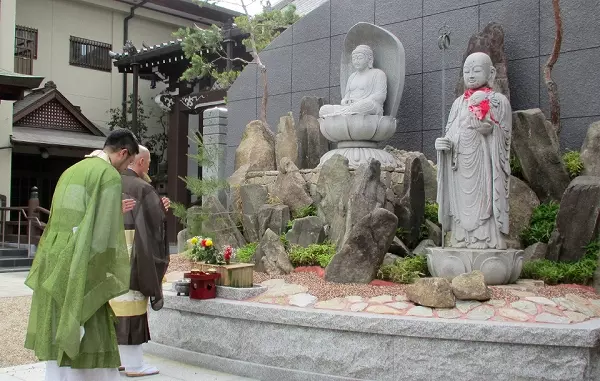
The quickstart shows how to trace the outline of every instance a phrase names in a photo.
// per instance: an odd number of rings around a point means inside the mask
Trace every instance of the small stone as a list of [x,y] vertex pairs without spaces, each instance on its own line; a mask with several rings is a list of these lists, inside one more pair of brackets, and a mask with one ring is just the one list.
[[570,319],[566,317],[563,317],[547,313],[542,313],[538,315],[537,315],[535,319],[536,322],[546,323],[563,324],[568,324],[570,323]]
[[510,290],[511,293],[516,296],[521,298],[534,297],[536,296],[536,294],[532,292],[527,291],[515,290]]
[[458,318],[462,315],[461,314],[458,310],[454,309],[436,309],[437,315],[439,318],[448,319],[454,319]]
[[366,309],[366,313],[367,312],[382,314],[397,314],[400,312],[399,311],[393,308],[383,305],[372,305],[374,306],[370,306]]
[[393,300],[392,296],[388,295],[381,295],[379,296],[370,298],[369,301],[369,303],[379,303],[381,304],[386,303],[394,301]]
[[488,300],[486,304],[496,307],[503,307],[506,305],[506,301],[504,300],[498,299],[494,299],[492,300]]
[[363,300],[364,299],[360,296],[347,296],[346,299],[347,300],[350,302],[354,303],[358,302],[362,302]]
[[578,295],[568,294],[572,297],[569,299],[565,298],[556,298],[553,300],[559,304],[559,305],[567,310],[583,313],[589,317],[593,317],[597,314],[595,312],[591,307],[593,305],[584,305],[586,304],[576,302],[570,299],[581,300],[585,301],[586,300],[577,296]]
[[522,285],[529,289],[533,290],[533,289],[546,286],[543,280],[529,279],[520,279],[516,281],[517,286],[518,285]]
[[549,299],[544,297],[526,297],[526,300],[539,304],[547,306],[556,306],[556,303]]
[[543,306],[543,310],[546,312],[560,316],[563,316],[563,313],[559,308],[551,306],[545,306],[547,305]]
[[588,316],[585,315],[577,312],[571,311],[566,311],[563,313],[567,316],[566,317],[570,319],[572,323],[579,323],[588,320]]
[[487,320],[493,316],[494,316],[495,312],[495,311],[492,307],[484,305],[482,305],[472,310],[467,314],[467,318],[471,320]]
[[293,306],[304,307],[306,307],[316,302],[317,298],[314,296],[307,293],[302,293],[304,294],[296,294],[290,297],[290,299],[289,304]]
[[416,304],[424,306],[442,308],[453,308],[455,305],[455,298],[448,280],[441,278],[421,278],[407,288],[406,292],[408,299]]
[[261,283],[261,285],[269,288],[279,286],[281,286],[285,284],[285,280],[281,279],[271,279]]
[[[406,295],[396,295],[394,299],[397,301],[408,301],[408,297],[407,299]],[[600,307],[600,304],[599,305]]]
[[537,307],[533,302],[525,301],[518,301],[510,303],[512,304],[510,305],[514,308],[531,315],[534,315],[538,313]]
[[385,305],[396,309],[401,310],[405,309],[411,306],[410,304],[402,302],[396,302],[392,303],[389,303]]
[[512,322],[512,320],[501,316],[494,316],[489,320],[493,321],[502,322]]
[[565,298],[573,302],[578,304],[585,305],[590,304],[590,300],[582,297],[578,295],[574,294],[568,294],[564,296],[566,297]]
[[481,303],[473,301],[457,301],[456,304],[456,308],[463,314],[468,312],[474,308],[479,306]]
[[462,274],[456,277],[452,281],[452,290],[457,299],[462,300],[476,300],[485,301],[491,299],[491,293],[488,287],[486,286],[483,273],[477,270],[467,274]]
[[422,317],[432,317],[433,315],[433,310],[428,307],[416,306],[412,308],[406,313],[406,315]]
[[529,315],[526,314],[518,310],[510,308],[500,308],[498,311],[500,315],[504,317],[512,320],[524,322],[530,319]]
[[346,306],[347,302],[344,298],[336,298],[328,300],[319,302],[318,302],[313,306],[316,308],[321,309],[340,310],[344,310]]
[[350,306],[350,310],[353,312],[360,312],[364,310],[368,307],[368,303],[361,302],[359,303],[355,303]]

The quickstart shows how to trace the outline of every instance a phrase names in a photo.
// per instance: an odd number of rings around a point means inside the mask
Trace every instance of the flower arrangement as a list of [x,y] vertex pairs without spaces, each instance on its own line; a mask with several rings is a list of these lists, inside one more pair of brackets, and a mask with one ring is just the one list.
[[222,251],[217,250],[211,238],[207,238],[199,236],[195,236],[188,240],[188,243],[191,247],[190,259],[200,262],[204,262],[207,264],[214,264],[218,265],[229,264],[235,257],[234,249],[230,246],[226,246]]

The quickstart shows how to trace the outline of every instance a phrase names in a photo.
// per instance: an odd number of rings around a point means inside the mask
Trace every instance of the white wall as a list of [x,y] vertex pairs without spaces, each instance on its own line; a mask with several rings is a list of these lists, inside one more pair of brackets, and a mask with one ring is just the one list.
[[[89,119],[98,124],[105,125],[109,119],[108,109],[122,106],[122,76],[114,67],[111,73],[69,65],[69,36],[74,36],[112,44],[113,51],[121,53],[123,44],[123,20],[129,13],[129,5],[114,1],[106,0],[18,0],[15,24],[38,29],[38,57],[33,64],[33,74],[44,76],[46,81],[51,80],[55,82],[59,90],[74,104],[81,107],[82,111]],[[190,21],[139,8],[134,18],[129,21],[129,39],[140,49],[142,42],[152,45],[172,40],[172,33],[182,26],[193,25]],[[163,86],[159,83],[156,89],[151,90],[149,81],[139,80],[139,93],[147,108],[158,114],[160,110],[153,100],[154,96],[162,90]],[[151,122],[150,129],[155,130],[159,127],[155,122]],[[131,78],[129,78],[128,92],[132,93]]]
[[[10,148],[10,135],[12,132],[12,121],[13,107],[12,102],[0,101],[0,194],[7,196],[7,203],[10,204],[10,180],[12,151]],[[14,62],[14,22],[16,6],[16,0],[2,0],[0,3],[0,68],[11,71],[13,70]],[[9,54],[4,53],[9,51]]]

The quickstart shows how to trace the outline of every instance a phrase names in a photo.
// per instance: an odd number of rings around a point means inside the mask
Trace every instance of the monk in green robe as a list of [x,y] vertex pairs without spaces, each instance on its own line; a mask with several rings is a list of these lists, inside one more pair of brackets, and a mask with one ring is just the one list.
[[139,146],[133,134],[126,130],[117,130],[108,135],[103,151],[96,151],[65,171],[59,179],[52,201],[50,217],[41,240],[31,269],[25,284],[33,290],[33,294],[25,347],[34,350],[36,356],[42,361],[47,361],[46,381],[112,381],[119,380],[120,359],[115,330],[116,317],[109,305],[110,300],[129,291],[130,269],[123,223],[123,213],[133,208],[132,202],[122,202],[122,185],[120,172],[125,170],[139,152]]

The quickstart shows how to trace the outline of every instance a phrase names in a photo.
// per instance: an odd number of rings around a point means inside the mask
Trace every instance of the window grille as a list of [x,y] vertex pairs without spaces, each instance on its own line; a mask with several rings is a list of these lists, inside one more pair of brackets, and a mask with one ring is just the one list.
[[109,52],[112,48],[111,44],[89,40],[82,38],[71,36],[70,39],[70,54],[69,63],[72,65],[97,70],[110,72],[112,69],[112,64]]
[[21,26],[15,26],[15,33],[14,56],[14,71],[21,74],[32,75],[33,73],[33,60],[37,58],[38,34],[37,29]]

